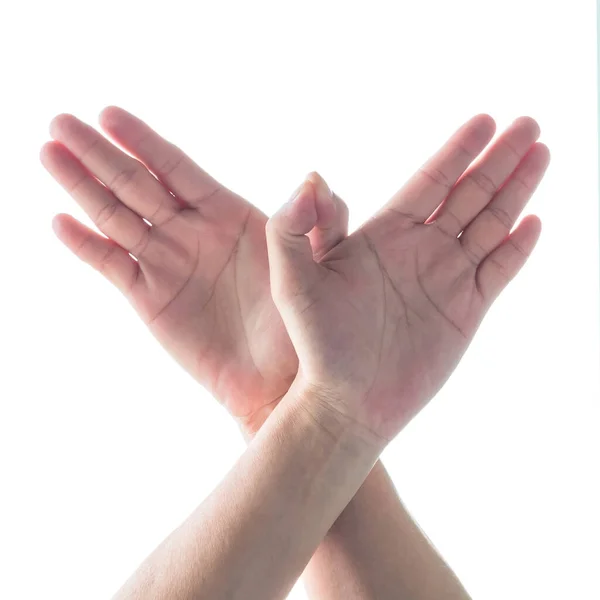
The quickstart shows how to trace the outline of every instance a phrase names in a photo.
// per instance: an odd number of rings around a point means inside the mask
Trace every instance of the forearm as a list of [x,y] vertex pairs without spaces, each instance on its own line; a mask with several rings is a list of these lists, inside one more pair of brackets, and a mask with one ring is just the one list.
[[322,600],[467,600],[469,596],[457,578],[420,529],[401,502],[392,482],[379,460],[357,493],[336,521],[316,551],[304,573],[305,586],[311,598]]
[[324,427],[298,401],[286,397],[224,480],[197,510],[154,551],[116,595],[114,600],[139,599],[199,600],[204,598],[257,599],[283,598],[289,591],[323,538],[363,482],[376,460],[381,449],[348,431],[333,420]]
[[[456,576],[412,518],[400,499],[393,483],[381,462],[377,461],[364,483],[340,515],[319,546],[303,573],[304,584],[310,597],[319,600],[470,600],[469,596]],[[269,417],[271,408],[256,416],[252,422],[247,420],[241,424],[245,439],[248,443]]]

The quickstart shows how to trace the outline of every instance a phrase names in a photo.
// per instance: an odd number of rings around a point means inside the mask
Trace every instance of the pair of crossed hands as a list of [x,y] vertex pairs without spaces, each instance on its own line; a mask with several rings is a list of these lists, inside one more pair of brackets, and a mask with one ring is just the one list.
[[106,238],[64,213],[54,217],[53,228],[60,240],[79,258],[99,271],[125,295],[159,342],[201,384],[225,405],[249,438],[256,433],[293,384],[316,400],[306,406],[318,420],[323,413],[343,425],[348,422],[359,436],[386,445],[439,390],[455,368],[491,305],[526,262],[540,235],[541,223],[535,215],[526,216],[511,234],[511,229],[545,173],[550,158],[547,146],[537,142],[541,129],[531,117],[520,117],[505,130],[478,161],[473,163],[495,135],[495,121],[485,113],[468,120],[369,221],[348,236],[348,208],[317,173],[310,173],[291,198],[271,218],[211,177],[179,148],[138,118],[112,105],[100,112],[100,126],[127,154],[92,127],[69,114],[57,115],[50,124],[51,138],[39,153],[43,165],[83,208]]

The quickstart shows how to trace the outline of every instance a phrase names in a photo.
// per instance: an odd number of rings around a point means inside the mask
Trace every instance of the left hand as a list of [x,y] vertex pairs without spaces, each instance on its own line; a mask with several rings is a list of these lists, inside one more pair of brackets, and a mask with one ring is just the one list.
[[298,380],[310,389],[318,391],[327,409],[361,426],[365,433],[389,441],[445,383],[461,358],[490,306],[527,260],[540,234],[540,219],[531,215],[511,233],[512,226],[540,181],[549,162],[548,147],[534,143],[541,132],[533,118],[519,118],[493,145],[479,163],[462,174],[491,138],[495,125],[490,116],[479,115],[460,128],[439,152],[433,156],[379,214],[341,242],[318,262],[313,260],[307,235],[320,217],[312,183],[306,182],[298,195],[267,222],[267,239],[273,296],[299,358]]

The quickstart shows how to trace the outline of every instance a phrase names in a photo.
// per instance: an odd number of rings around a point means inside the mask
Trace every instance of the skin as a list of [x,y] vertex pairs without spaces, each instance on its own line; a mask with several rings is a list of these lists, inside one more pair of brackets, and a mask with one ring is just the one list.
[[[166,140],[138,118],[119,107],[109,106],[101,112],[99,122],[105,133],[132,156],[127,155],[89,125],[68,114],[57,115],[50,124],[52,140],[41,148],[40,159],[45,168],[76,200],[106,238],[66,214],[58,214],[52,223],[58,238],[82,260],[98,270],[125,295],[156,338],[187,371],[227,407],[249,437],[255,433],[290,386],[298,369],[298,359],[271,296],[265,234],[266,216],[254,206],[213,179],[176,146]],[[375,223],[381,223],[370,246],[372,221],[359,229],[350,243],[362,245],[375,261],[375,247],[385,262],[403,257],[403,249],[385,236],[385,231],[429,217],[436,227],[419,246],[427,254],[439,249],[458,235],[460,225],[475,217],[475,209],[452,216],[474,194],[481,209],[529,150],[527,157],[513,178],[511,186],[527,186],[505,215],[503,209],[513,195],[483,213],[475,233],[460,241],[463,262],[466,255],[481,256],[491,244],[478,245],[485,233],[484,218],[494,232],[494,243],[506,235],[524,203],[523,192],[531,194],[549,161],[547,146],[534,143],[540,129],[532,118],[523,117],[491,147],[482,163],[462,173],[493,136],[495,124],[489,115],[479,115],[461,127],[453,137],[376,215]],[[337,218],[322,213],[323,223],[308,234],[318,259],[347,231],[347,208],[338,198]],[[538,238],[540,226],[538,217],[530,216],[522,222],[516,242],[525,234],[523,253]],[[510,275],[494,256],[481,269],[484,287],[490,278],[505,282]],[[451,172],[446,174],[438,167],[452,148],[459,153]],[[451,191],[452,203],[444,201],[456,179],[463,174],[461,184]],[[408,205],[420,204],[413,215]]]
[[266,216],[244,199],[219,184],[175,146],[160,136],[142,121],[118,107],[106,107],[99,116],[102,129],[135,159],[127,155],[93,128],[70,114],[60,114],[51,121],[50,132],[54,140],[41,147],[40,162],[80,205],[108,240],[67,214],[58,214],[52,223],[58,238],[83,261],[99,271],[126,296],[158,341],[196,379],[227,407],[249,436],[255,432],[290,386],[297,371],[297,359],[270,293],[265,236]]
[[[53,224],[58,237],[80,258],[95,268],[123,292],[158,339],[184,367],[228,407],[249,439],[256,433],[295,378],[299,361],[271,297],[264,229],[266,217],[240,197],[221,186],[180,151],[131,114],[110,106],[99,117],[104,131],[137,159],[127,156],[90,127],[70,115],[60,115],[51,123],[53,141],[42,147],[41,162],[71,194],[108,238],[104,238],[67,215],[57,215]],[[317,597],[351,597],[347,590],[340,596],[339,580],[362,588],[356,597],[387,597],[386,590],[409,584],[411,597],[468,597],[458,582],[403,509],[380,463],[345,510],[345,517],[327,537],[306,571]],[[379,223],[381,249],[394,234],[412,197],[422,196],[430,200],[452,187],[441,171],[444,157],[454,148],[467,159],[466,145],[484,147],[494,133],[493,119],[481,114],[462,127],[447,145],[416,174],[363,229]],[[313,225],[307,235],[312,260],[326,260],[347,233],[347,209],[315,172],[308,177],[303,202],[310,196]],[[462,175],[477,188],[498,180],[506,169],[505,163],[529,128],[538,126],[527,117],[491,148],[481,164]],[[542,176],[548,148],[534,143],[515,176],[533,189]],[[384,518],[376,527],[363,508],[380,503],[386,493],[400,524],[394,528]],[[411,549],[419,558],[422,575],[414,577],[414,567],[403,569],[402,560]],[[331,389],[331,378],[315,377],[303,381],[322,390]],[[466,197],[473,192],[462,183],[450,197]],[[362,557],[367,532],[373,535],[372,551]],[[357,262],[372,260],[373,249],[356,254]],[[539,221],[533,216],[533,237],[539,234]],[[503,282],[515,274],[500,270]],[[390,565],[385,576],[381,576],[383,561]],[[360,556],[361,573],[352,556]],[[501,214],[502,205],[489,213]],[[399,539],[407,542],[400,553]],[[520,248],[527,253],[527,238]],[[430,587],[435,578],[438,592]],[[152,222],[150,229],[140,217]],[[361,529],[361,536],[349,535]]]
[[[266,228],[272,292],[299,359],[299,371],[289,391],[218,489],[143,563],[116,598],[282,598],[367,477],[381,452],[407,421],[432,396],[455,367],[489,307],[522,266],[539,236],[539,219],[528,219],[508,235],[497,226],[499,213],[509,220],[501,224],[510,232],[512,215],[521,210],[539,176],[539,167],[524,169],[519,153],[539,131],[523,132],[503,166],[509,171],[505,184],[487,190],[465,178],[457,187],[471,185],[466,204],[447,198],[446,209],[430,220],[432,202],[441,202],[433,188],[403,205],[403,211],[392,205],[392,217],[372,219],[364,228],[339,242],[320,260],[315,260],[308,235],[320,220],[318,197],[313,182],[304,183],[292,199],[269,220]],[[459,179],[462,164],[477,147],[473,138],[463,138],[463,144],[449,144],[434,160],[436,171],[454,186]],[[400,588],[389,587],[385,597],[399,597]]]
[[541,223],[535,215],[524,219],[511,234],[512,227],[542,177],[550,159],[546,146],[534,143],[541,130],[530,118],[519,118],[497,141],[469,177],[462,174],[483,148],[492,129],[488,116],[478,116],[460,130],[378,215],[341,242],[319,261],[314,262],[306,236],[319,218],[313,183],[306,182],[295,197],[271,218],[266,226],[273,295],[299,358],[299,376],[305,386],[319,391],[321,397],[333,396],[326,408],[361,425],[367,436],[376,435],[389,442],[446,382],[467,348],[489,308],[527,260],[540,235]]
[[[307,410],[314,401],[314,394],[297,386],[295,382],[282,401],[250,443],[247,449],[219,485],[197,508],[140,566],[116,594],[113,600],[276,600],[286,596],[327,532],[364,481],[382,449],[379,445],[367,443],[348,426],[336,428],[330,422],[326,431],[321,425],[317,407]],[[383,598],[379,596],[340,595],[336,598]],[[395,592],[382,597],[398,599]],[[418,595],[429,600],[440,597]]]

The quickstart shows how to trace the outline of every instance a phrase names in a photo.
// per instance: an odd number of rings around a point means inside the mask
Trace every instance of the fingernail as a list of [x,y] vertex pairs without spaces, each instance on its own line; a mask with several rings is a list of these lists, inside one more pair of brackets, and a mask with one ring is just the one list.
[[[329,185],[321,175],[317,171],[313,171],[307,175],[307,179],[308,178],[312,179],[311,175],[312,176],[316,177],[320,182],[320,183],[326,187],[328,191],[328,195],[332,198],[334,197],[333,191]],[[313,181],[317,185],[319,184]]]

